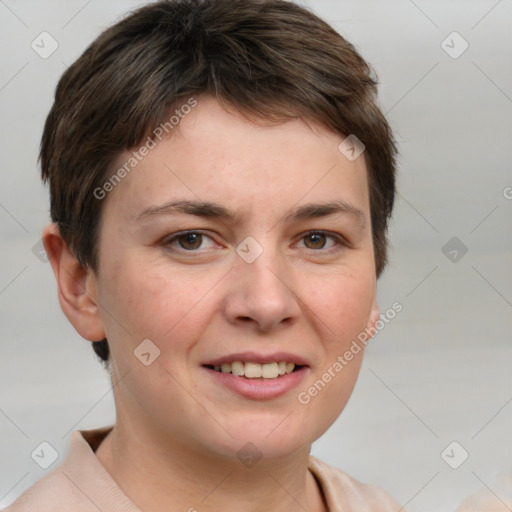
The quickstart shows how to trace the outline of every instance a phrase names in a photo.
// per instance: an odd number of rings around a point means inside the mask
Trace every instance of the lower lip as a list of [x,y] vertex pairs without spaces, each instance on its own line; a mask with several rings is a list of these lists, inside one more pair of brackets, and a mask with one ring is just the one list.
[[309,368],[304,366],[293,372],[273,379],[265,379],[261,378],[251,379],[244,377],[236,376],[232,374],[219,372],[209,368],[203,367],[210,374],[212,379],[217,383],[247,398],[255,400],[269,400],[283,395],[297,387],[303,379]]

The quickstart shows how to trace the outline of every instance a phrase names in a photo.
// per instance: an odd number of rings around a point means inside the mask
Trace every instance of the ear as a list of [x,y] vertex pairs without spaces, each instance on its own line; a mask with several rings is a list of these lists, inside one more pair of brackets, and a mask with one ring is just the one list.
[[374,297],[367,325],[367,332],[371,334],[370,338],[374,336],[374,334],[379,331],[376,327],[376,323],[380,318],[380,309],[376,297]]
[[74,256],[61,236],[57,224],[52,223],[43,230],[42,240],[57,281],[59,303],[65,315],[80,335],[90,341],[98,341],[105,338],[105,331],[100,317],[97,296],[96,276],[92,271],[84,268]]

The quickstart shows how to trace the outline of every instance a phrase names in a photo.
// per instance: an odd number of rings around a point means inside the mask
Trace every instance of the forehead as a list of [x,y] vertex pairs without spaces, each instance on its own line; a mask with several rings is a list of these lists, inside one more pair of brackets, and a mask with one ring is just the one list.
[[[267,125],[249,121],[239,114],[225,109],[211,96],[202,96],[197,99],[197,105],[179,117],[174,115],[172,126],[161,140],[155,139],[155,143],[136,163],[108,196],[108,202],[127,215],[129,210],[133,216],[152,206],[179,199],[220,203],[241,214],[250,214],[257,210],[261,213],[279,212],[304,203],[341,200],[363,211],[368,209],[367,173],[363,155],[351,162],[338,148],[345,137],[311,121],[305,122],[298,119],[279,124]],[[120,155],[113,169],[113,173],[134,158],[136,148]]]

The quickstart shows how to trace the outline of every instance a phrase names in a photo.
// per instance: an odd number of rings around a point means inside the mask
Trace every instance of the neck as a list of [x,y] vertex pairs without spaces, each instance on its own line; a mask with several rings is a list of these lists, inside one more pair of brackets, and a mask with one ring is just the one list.
[[240,512],[254,512],[264,510],[323,512],[327,509],[316,479],[308,469],[309,459],[309,449],[293,454],[284,460],[262,459],[251,467],[244,466],[239,460],[220,458],[210,454],[200,453],[178,443],[160,443],[157,436],[142,437],[134,435],[133,429],[125,428],[119,421],[96,451],[97,458],[128,497],[139,509],[157,512],[211,512],[221,510],[236,510]]

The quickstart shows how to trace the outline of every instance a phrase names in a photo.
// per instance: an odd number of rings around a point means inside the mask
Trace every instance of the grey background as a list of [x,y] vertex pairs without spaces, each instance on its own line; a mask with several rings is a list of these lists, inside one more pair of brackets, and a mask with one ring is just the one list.
[[[404,309],[369,345],[359,380],[349,404],[334,426],[313,446],[313,454],[361,480],[381,486],[411,511],[453,511],[464,496],[486,486],[503,498],[507,490],[498,488],[497,475],[512,472],[512,349],[512,271],[511,258],[512,224],[511,175],[512,139],[512,2],[508,0],[440,1],[416,0],[304,1],[348,38],[374,67],[380,79],[380,101],[400,141],[399,195],[391,231],[390,266],[378,285],[382,311],[398,300]],[[94,428],[115,422],[115,411],[107,375],[96,361],[88,342],[80,338],[59,309],[52,269],[31,252],[48,218],[48,195],[39,180],[36,159],[43,122],[50,107],[56,82],[66,66],[73,62],[98,33],[140,2],[0,0],[0,92],[1,126],[0,235],[2,243],[0,273],[0,509],[65,458],[72,429]],[[44,440],[59,452],[59,459],[46,471],[37,466],[29,454]],[[41,31],[48,31],[60,46],[49,58],[43,60],[30,46]],[[440,453],[455,440],[470,454],[458,470],[447,466]],[[451,58],[440,45],[454,30],[470,45],[459,58]],[[468,249],[465,255],[455,247],[441,249],[454,236]],[[446,40],[452,52],[462,49],[461,42],[452,36]],[[456,462],[461,453],[459,448],[449,453]]]

